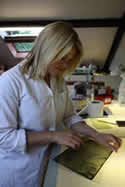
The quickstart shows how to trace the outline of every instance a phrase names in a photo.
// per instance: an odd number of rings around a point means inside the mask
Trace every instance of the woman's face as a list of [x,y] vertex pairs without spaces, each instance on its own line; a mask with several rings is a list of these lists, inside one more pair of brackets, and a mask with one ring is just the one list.
[[47,73],[51,76],[55,77],[59,77],[67,70],[73,65],[73,59],[76,58],[77,52],[75,48],[72,48],[70,52],[65,56],[61,59],[59,60],[55,60],[51,63],[49,64]]

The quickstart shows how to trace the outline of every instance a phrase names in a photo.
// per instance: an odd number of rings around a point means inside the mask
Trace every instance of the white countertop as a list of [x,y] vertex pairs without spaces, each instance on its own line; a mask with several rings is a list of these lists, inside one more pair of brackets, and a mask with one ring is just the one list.
[[[113,152],[96,176],[93,180],[89,180],[82,176],[57,163],[52,159],[50,159],[45,179],[44,187],[113,187],[111,186],[120,187],[125,187],[125,138],[124,140],[125,134],[125,127],[119,127],[115,124],[112,128],[108,129],[100,129],[98,130],[104,132],[108,133],[112,133],[118,136],[123,138],[122,146],[120,148],[118,152],[118,153]],[[109,116],[110,122],[114,122],[116,120],[121,120],[125,119],[125,107],[120,107],[119,104],[114,102],[114,103],[110,105],[106,105],[111,109],[113,115]],[[52,153],[51,158],[55,157],[60,152],[59,147],[60,146],[56,146]],[[63,147],[61,147],[62,151]]]

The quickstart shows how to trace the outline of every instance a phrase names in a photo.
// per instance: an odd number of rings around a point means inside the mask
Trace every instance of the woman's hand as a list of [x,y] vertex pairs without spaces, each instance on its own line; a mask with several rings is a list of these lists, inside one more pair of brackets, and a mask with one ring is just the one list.
[[81,122],[77,123],[71,127],[74,131],[78,132],[84,135],[92,138],[93,139],[98,143],[104,145],[112,150],[117,152],[121,144],[121,139],[111,134],[100,133],[98,132],[93,128],[88,125],[84,122]]
[[109,148],[113,151],[116,151],[117,152],[121,144],[121,139],[111,134],[99,133],[98,133],[96,137],[95,135],[95,141],[100,144],[104,145]]
[[65,145],[73,148],[74,149],[78,148],[81,146],[79,145],[83,143],[80,137],[80,133],[75,132],[72,130],[68,130],[66,131],[54,131],[52,136],[53,140],[53,142],[61,145]]

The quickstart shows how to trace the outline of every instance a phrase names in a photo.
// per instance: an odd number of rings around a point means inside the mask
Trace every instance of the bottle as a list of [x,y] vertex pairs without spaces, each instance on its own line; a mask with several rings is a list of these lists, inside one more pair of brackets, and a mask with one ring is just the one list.
[[94,93],[94,87],[92,87],[91,90],[91,101],[95,100],[94,99],[95,94]]
[[120,105],[125,105],[125,78],[123,78],[120,84],[119,90],[118,99]]
[[92,74],[91,77],[90,85],[91,91],[91,101],[95,100],[94,99],[94,94],[95,96],[94,91],[94,74]]

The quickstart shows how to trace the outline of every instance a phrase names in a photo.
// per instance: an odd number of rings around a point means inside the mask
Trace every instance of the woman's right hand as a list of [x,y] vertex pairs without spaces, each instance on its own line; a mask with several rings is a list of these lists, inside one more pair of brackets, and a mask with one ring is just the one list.
[[69,130],[65,131],[54,131],[52,134],[53,142],[61,145],[65,145],[70,147],[74,149],[79,148],[80,146],[83,142],[80,137],[80,134],[72,130]]

